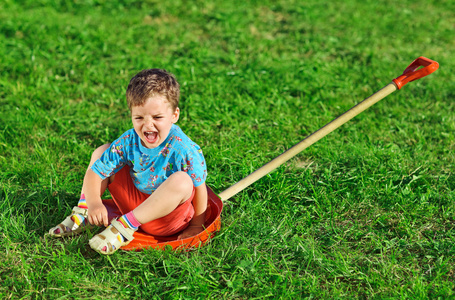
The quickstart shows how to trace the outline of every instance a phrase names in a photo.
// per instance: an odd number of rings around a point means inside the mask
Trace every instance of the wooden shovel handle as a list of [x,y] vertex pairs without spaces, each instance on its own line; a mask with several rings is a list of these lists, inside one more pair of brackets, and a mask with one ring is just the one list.
[[[380,90],[356,105],[349,110],[321,128],[313,133],[297,144],[252,173],[224,191],[219,194],[219,198],[223,201],[227,200],[253,183],[274,170],[293,157],[328,134],[336,129],[362,112],[387,96],[391,93],[400,88],[406,83],[423,77],[435,71],[438,67],[437,63],[428,59],[420,57],[408,66],[400,77],[397,78]],[[422,65],[426,67],[417,71],[415,70]]]

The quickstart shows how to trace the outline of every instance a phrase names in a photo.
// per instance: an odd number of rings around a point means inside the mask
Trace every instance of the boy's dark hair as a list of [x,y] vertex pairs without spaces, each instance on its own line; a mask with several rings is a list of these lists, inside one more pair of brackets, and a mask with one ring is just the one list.
[[127,103],[130,110],[134,106],[143,106],[147,100],[152,97],[158,95],[165,97],[170,104],[174,112],[178,108],[180,92],[180,87],[174,75],[163,69],[146,69],[137,74],[131,79],[126,92]]

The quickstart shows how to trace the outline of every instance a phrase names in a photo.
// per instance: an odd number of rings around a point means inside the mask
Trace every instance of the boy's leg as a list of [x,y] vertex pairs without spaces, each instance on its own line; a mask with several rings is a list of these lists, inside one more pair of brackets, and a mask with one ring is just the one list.
[[113,222],[108,228],[90,240],[90,246],[95,250],[102,254],[112,254],[120,247],[129,243],[132,239],[132,234],[137,230],[140,225],[163,217],[169,214],[191,197],[193,192],[193,182],[187,173],[183,172],[176,172],[170,176],[167,180],[163,182],[157,190],[138,206],[134,209],[126,214],[120,217],[117,222]]
[[[50,235],[58,237],[72,235],[80,233],[88,224],[87,217],[87,206],[84,193],[84,187],[82,187],[81,195],[77,207],[73,208],[71,215],[58,225],[50,229],[49,232]],[[88,169],[92,166],[95,161],[99,159],[105,150],[109,148],[110,144],[105,144],[98,148],[92,153]],[[110,178],[103,181],[100,192],[102,196],[109,183]]]
[[141,204],[132,211],[139,222],[143,224],[167,215],[177,208],[178,205],[182,204],[191,197],[193,190],[193,183],[189,175],[184,172],[175,172],[168,179],[163,182],[155,192]]

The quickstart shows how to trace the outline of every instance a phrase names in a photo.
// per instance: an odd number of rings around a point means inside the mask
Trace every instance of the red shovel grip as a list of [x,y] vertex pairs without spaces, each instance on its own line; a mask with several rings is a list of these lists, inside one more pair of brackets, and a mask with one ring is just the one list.
[[[438,69],[439,65],[437,62],[427,58],[421,56],[415,60],[404,70],[403,74],[393,80],[399,90],[403,86],[409,82],[422,78],[432,73]],[[420,69],[420,67],[424,67]]]

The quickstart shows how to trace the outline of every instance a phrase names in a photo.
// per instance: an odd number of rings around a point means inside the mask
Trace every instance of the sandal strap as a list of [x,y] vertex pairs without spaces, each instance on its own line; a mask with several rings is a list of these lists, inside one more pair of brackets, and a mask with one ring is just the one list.
[[118,230],[121,235],[126,239],[129,241],[133,240],[134,238],[133,236],[134,230],[125,228],[120,222],[115,219],[116,220],[112,220],[111,225]]
[[75,206],[74,208],[73,206],[72,214],[79,214],[85,217],[86,219],[88,216],[88,209],[77,207],[79,206]]

